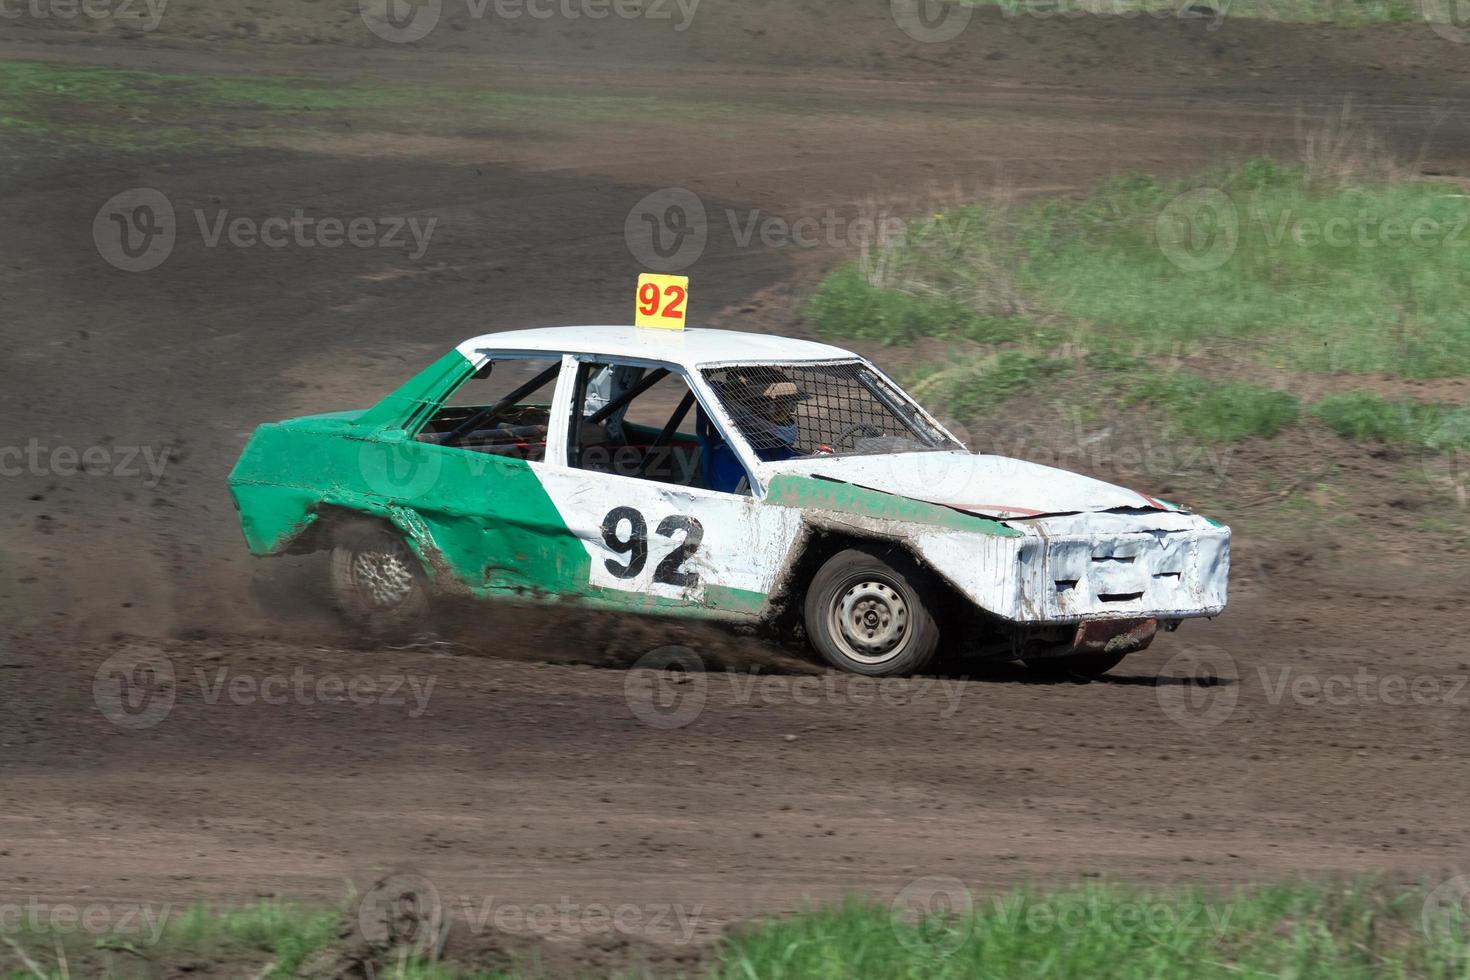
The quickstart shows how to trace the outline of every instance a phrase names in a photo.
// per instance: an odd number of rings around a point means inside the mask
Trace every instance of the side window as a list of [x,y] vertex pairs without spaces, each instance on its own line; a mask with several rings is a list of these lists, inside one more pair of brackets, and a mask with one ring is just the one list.
[[583,363],[578,370],[568,438],[569,465],[581,469],[691,487],[706,487],[707,423],[683,374],[668,369],[613,363],[601,364]]
[[535,461],[544,461],[551,400],[561,363],[560,358],[503,358],[490,361],[452,393],[430,419],[418,435],[418,440],[462,449]]

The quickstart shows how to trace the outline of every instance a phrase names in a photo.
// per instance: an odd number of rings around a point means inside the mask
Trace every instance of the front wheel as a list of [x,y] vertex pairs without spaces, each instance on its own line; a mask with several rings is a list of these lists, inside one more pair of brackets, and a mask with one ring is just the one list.
[[915,586],[920,574],[910,563],[895,555],[891,563],[864,550],[847,549],[830,558],[813,578],[804,603],[804,623],[812,645],[828,663],[844,671],[871,676],[891,676],[909,674],[923,669],[935,655],[939,640],[939,628]]
[[335,605],[349,624],[375,636],[398,638],[409,636],[427,621],[430,605],[429,583],[420,561],[400,535],[380,524],[364,521],[341,525],[334,531],[330,565],[330,583]]

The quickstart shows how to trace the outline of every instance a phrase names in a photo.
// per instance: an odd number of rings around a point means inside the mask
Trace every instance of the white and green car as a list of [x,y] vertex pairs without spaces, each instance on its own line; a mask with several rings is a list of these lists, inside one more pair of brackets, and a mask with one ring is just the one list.
[[261,425],[229,478],[248,546],[258,556],[331,550],[331,589],[347,618],[381,632],[412,631],[438,595],[560,602],[661,615],[691,615],[767,625],[789,635],[800,625],[814,648],[836,668],[875,676],[919,671],[939,652],[1009,659],[1086,674],[1099,674],[1187,618],[1216,616],[1226,605],[1230,529],[1170,503],[1074,473],[998,456],[972,453],[875,366],[850,352],[814,342],[711,329],[665,330],[592,325],[493,333],[465,341],[371,408]]

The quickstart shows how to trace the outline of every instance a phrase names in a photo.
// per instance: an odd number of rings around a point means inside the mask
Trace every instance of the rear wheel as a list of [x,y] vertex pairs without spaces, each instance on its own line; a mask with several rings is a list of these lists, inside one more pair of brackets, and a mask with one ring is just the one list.
[[423,626],[428,618],[430,599],[429,581],[418,558],[399,534],[380,524],[364,521],[341,525],[334,531],[330,565],[330,583],[335,605],[347,623],[374,635],[392,637],[405,637]]
[[939,643],[939,628],[915,585],[921,574],[908,561],[896,555],[883,558],[863,550],[847,549],[830,558],[814,576],[804,603],[804,623],[813,646],[827,662],[844,671],[872,676],[895,676],[922,670],[933,658]]

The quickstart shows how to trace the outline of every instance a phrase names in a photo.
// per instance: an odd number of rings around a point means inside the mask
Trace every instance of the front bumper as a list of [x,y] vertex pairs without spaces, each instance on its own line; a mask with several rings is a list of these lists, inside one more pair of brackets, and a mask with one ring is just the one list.
[[1173,512],[1081,514],[1008,523],[1024,532],[1020,537],[983,537],[950,532],[930,535],[918,544],[927,562],[985,611],[1015,624],[1066,625],[1104,620],[1164,622],[1217,615],[1226,607],[1230,530],[1195,515]]

